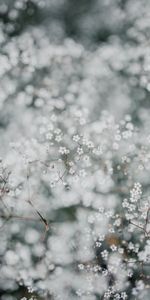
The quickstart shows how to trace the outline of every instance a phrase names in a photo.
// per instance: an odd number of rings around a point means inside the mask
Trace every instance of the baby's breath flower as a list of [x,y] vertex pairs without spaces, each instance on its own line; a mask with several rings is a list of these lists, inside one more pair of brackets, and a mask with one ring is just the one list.
[[59,153],[63,155],[64,154],[69,154],[70,152],[70,150],[65,147],[60,147],[59,149]]
[[110,247],[113,252],[117,250],[117,247],[115,245],[111,245]]
[[53,136],[54,135],[50,132],[48,133],[46,133],[46,139],[48,140],[52,140]]
[[108,252],[109,251],[105,250],[101,252],[101,255],[106,261],[108,257]]
[[55,138],[55,139],[58,143],[62,140],[62,136],[61,135],[57,135]]
[[135,183],[133,188],[130,192],[130,201],[132,202],[136,202],[141,198],[142,192],[142,187],[140,183]]
[[79,142],[80,138],[79,135],[74,135],[73,138],[74,143],[75,142]]
[[78,147],[77,150],[78,155],[82,155],[83,153],[83,149],[80,147]]

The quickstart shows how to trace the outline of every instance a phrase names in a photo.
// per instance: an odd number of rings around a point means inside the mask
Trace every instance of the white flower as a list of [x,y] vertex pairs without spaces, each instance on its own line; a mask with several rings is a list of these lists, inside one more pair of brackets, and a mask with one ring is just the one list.
[[80,147],[77,148],[77,153],[80,155],[84,154],[83,153],[83,149]]
[[46,134],[46,139],[51,140],[52,140],[53,136],[54,135],[50,132]]
[[69,154],[70,152],[70,150],[65,147],[60,147],[59,149],[59,153],[63,155],[64,154]]
[[69,170],[69,172],[71,175],[75,174],[75,169],[71,167]]
[[62,136],[61,135],[57,135],[55,138],[56,141],[59,142],[62,140]]
[[142,192],[142,187],[140,183],[135,183],[133,188],[130,192],[130,201],[132,202],[136,202],[141,198]]
[[79,135],[75,135],[74,134],[73,139],[74,142],[78,142],[80,139]]
[[106,260],[107,260],[108,256],[108,252],[109,251],[105,250],[101,252],[102,257]]
[[113,252],[117,250],[117,248],[114,244],[110,246],[110,247]]

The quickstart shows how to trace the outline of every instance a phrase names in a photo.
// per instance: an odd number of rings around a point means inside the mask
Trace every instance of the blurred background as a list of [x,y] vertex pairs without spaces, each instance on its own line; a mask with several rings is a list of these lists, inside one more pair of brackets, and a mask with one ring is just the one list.
[[[123,266],[120,272],[120,278],[114,279],[116,275],[105,274],[109,268],[104,258],[107,253],[100,254],[99,247],[103,240],[102,252],[112,246],[124,249],[125,256],[136,259],[139,251],[146,254],[149,250],[147,241],[142,233],[132,230],[128,233],[128,223],[120,205],[124,198],[128,197],[135,182],[142,183],[144,196],[149,194],[149,180],[150,166],[149,162],[150,90],[150,54],[149,50],[150,24],[150,2],[145,0],[0,0],[0,157],[0,185],[1,189],[0,200],[1,225],[0,242],[0,300],[48,299],[61,300],[81,299],[86,300],[109,299],[149,299],[147,289],[149,283],[147,282],[148,270],[138,263],[133,266]],[[110,239],[106,231],[112,214],[118,219],[123,213],[122,222],[123,229]],[[76,173],[83,177],[86,168],[88,175],[81,185],[79,181],[71,181],[70,176]],[[44,238],[46,221],[53,225]],[[115,287],[117,292],[112,291],[115,279],[118,283]],[[60,164],[59,171],[50,175]],[[63,184],[55,188],[56,181]],[[85,135],[88,141],[80,141]],[[25,220],[24,216],[28,216],[30,220]],[[83,160],[80,165],[80,154]],[[128,251],[126,244],[130,244]],[[106,240],[102,237],[106,234]]]

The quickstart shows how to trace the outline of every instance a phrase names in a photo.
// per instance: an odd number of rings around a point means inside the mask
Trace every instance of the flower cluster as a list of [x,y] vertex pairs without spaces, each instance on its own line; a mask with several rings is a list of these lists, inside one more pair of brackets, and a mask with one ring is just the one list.
[[78,5],[72,0],[8,0],[0,2],[0,65],[1,92],[0,97],[0,134],[1,140],[0,155],[0,297],[4,300],[30,299],[34,300],[61,299],[66,300],[129,299],[133,300],[148,299],[150,251],[150,188],[149,184],[150,168],[150,126],[149,115],[150,69],[149,46],[147,35],[150,29],[149,22],[150,2],[145,0],[78,1]]

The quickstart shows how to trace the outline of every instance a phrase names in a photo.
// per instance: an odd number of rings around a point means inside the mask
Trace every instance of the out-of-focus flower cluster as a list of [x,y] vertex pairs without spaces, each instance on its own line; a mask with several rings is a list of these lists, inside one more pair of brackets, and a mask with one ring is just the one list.
[[[127,117],[119,123],[115,122],[114,118],[105,111],[101,115],[99,120],[91,122],[90,115],[87,109],[78,109],[77,104],[70,106],[60,113],[49,110],[50,106],[48,102],[44,116],[33,120],[32,126],[36,127],[37,131],[32,139],[23,138],[18,142],[10,143],[5,159],[1,161],[1,228],[5,229],[2,234],[5,245],[1,249],[3,255],[1,283],[4,277],[6,282],[10,282],[10,289],[15,289],[15,284],[27,286],[29,293],[38,294],[44,297],[52,295],[57,298],[61,295],[65,297],[85,297],[97,295],[107,298],[115,297],[117,299],[125,298],[139,294],[138,285],[142,282],[140,295],[145,295],[148,287],[148,274],[147,266],[149,262],[149,190],[142,174],[149,171],[144,166],[142,170],[137,168],[141,161],[141,154],[143,150],[143,145],[139,146],[139,133],[133,129],[131,118]],[[131,133],[128,138],[124,138],[125,128],[132,128]],[[10,238],[17,241],[13,243],[11,249],[9,249]],[[49,232],[45,227],[49,222]],[[150,145],[146,142],[147,152]],[[142,182],[134,182],[135,178]],[[12,281],[12,271],[15,275]]]
[[149,46],[147,37],[149,30],[149,3],[145,1],[90,1],[85,5],[83,0],[78,6],[72,1],[25,0],[27,1],[2,1],[0,8],[1,21],[0,26],[0,65],[1,92],[0,97],[0,131],[1,141],[0,156],[0,260],[1,264],[0,281],[0,296],[2,300],[33,299],[75,300],[120,299],[148,299],[149,294],[150,232],[150,194],[149,179],[150,175],[149,92]]

